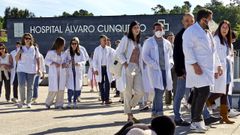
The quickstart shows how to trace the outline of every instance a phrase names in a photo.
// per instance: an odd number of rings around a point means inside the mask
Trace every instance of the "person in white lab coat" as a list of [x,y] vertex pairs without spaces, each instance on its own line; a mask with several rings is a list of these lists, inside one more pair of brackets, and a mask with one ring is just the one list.
[[123,37],[120,42],[119,46],[116,51],[116,54],[119,59],[119,63],[123,64],[123,68],[125,68],[126,82],[126,87],[124,91],[124,113],[128,115],[128,121],[131,121],[136,123],[139,122],[133,115],[132,110],[132,108],[136,106],[144,94],[143,86],[142,73],[143,65],[142,56],[141,51],[142,53],[140,42],[140,26],[139,22],[135,21],[131,22],[131,23],[129,27],[129,31],[128,35]]
[[233,69],[231,65],[231,56],[229,55],[233,54],[232,42],[232,38],[231,33],[232,32],[230,23],[227,21],[225,20],[220,23],[218,28],[216,31],[214,38],[216,44],[217,52],[218,55],[224,71],[222,76],[218,76],[218,74],[216,74],[215,79],[216,77],[215,82],[214,88],[211,92],[211,94],[209,97],[207,101],[207,106],[210,107],[211,107],[215,100],[220,97],[220,115],[221,115],[223,119],[219,122],[223,123],[224,122],[228,124],[232,124],[235,122],[228,119],[228,105],[227,98],[229,90],[229,85],[233,80]]
[[96,79],[98,83],[100,92],[101,92],[101,96],[102,104],[110,104],[113,103],[109,100],[110,84],[112,80],[112,76],[110,72],[109,71],[109,66],[113,57],[114,52],[112,52],[112,49],[108,46],[107,45],[107,36],[103,35],[101,35],[100,38],[100,44],[96,49],[95,47],[93,58],[93,66],[94,72],[96,76]]
[[162,115],[163,115],[163,98],[164,90],[172,90],[172,80],[171,69],[173,66],[173,59],[171,59],[171,45],[169,41],[164,38],[163,39],[164,33],[164,26],[162,23],[156,22],[153,26],[154,36],[151,37],[146,40],[143,46],[143,59],[147,66],[148,74],[149,75],[151,88],[154,89],[155,94],[154,97],[152,111],[152,117],[156,117]]
[[68,90],[68,108],[72,108],[72,97],[73,99],[74,108],[77,108],[77,98],[80,96],[82,88],[83,77],[82,73],[83,74],[82,70],[84,70],[85,64],[89,57],[84,55],[86,50],[84,49],[86,48],[82,47],[80,49],[79,42],[80,42],[78,37],[73,37],[70,42],[70,48],[65,52],[66,54],[67,59],[69,62],[69,66],[67,69],[67,82],[66,86]]
[[[207,29],[209,28],[208,24],[211,22],[213,13],[207,9],[201,9],[197,14],[197,22],[191,26],[186,30],[183,35],[183,51],[185,56],[186,78],[186,88],[194,88],[193,93],[191,110],[191,114],[192,122],[190,127],[193,131],[200,132],[206,132],[207,128],[206,128],[201,115],[206,101],[208,97],[210,91],[210,87],[214,85],[214,73],[222,74],[222,68],[217,54],[216,53],[216,46],[214,43],[213,38],[211,32]],[[218,68],[215,68],[215,64],[216,66]]]
[[[38,95],[39,83],[41,78],[44,78],[46,72],[45,63],[43,55],[39,52],[40,68],[41,74],[36,74],[34,78],[34,82],[33,93],[32,103],[36,104],[37,103],[36,99],[37,101]],[[38,44],[35,43],[35,47],[39,48]]]
[[55,108],[60,109],[64,108],[63,107],[64,101],[64,92],[66,84],[66,69],[68,65],[68,61],[67,61],[65,53],[63,52],[65,44],[65,39],[61,37],[57,37],[52,47],[47,53],[46,57],[45,58],[45,63],[49,68],[48,78],[49,86],[48,91],[49,89],[48,95],[46,101],[46,108],[49,109],[52,104],[56,96]]
[[18,101],[18,86],[17,71],[16,73],[17,67],[17,63],[15,57],[17,53],[18,48],[20,48],[20,44],[21,44],[18,40],[16,43],[16,49],[15,49],[12,51],[10,53],[12,57],[13,61],[13,68],[11,70],[11,77],[10,82],[11,80],[11,85],[13,85],[13,98],[11,100],[12,102],[17,103]]
[[34,44],[34,39],[31,33],[25,33],[22,37],[22,42],[21,40],[22,45],[21,46],[18,50],[17,54],[15,57],[15,58],[17,62],[17,72],[20,96],[21,100],[18,105],[18,108],[22,108],[25,100],[25,87],[27,83],[27,108],[31,108],[31,103],[33,92],[33,85],[34,77],[36,74],[40,74],[40,65],[39,52],[38,48],[34,47],[33,42]]

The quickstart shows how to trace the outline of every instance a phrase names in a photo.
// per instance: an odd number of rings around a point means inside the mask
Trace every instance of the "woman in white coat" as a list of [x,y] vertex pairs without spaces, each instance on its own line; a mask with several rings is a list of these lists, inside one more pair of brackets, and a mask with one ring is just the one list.
[[140,37],[140,25],[137,21],[133,21],[130,25],[129,27],[129,31],[128,35],[123,37],[121,40],[116,52],[117,57],[118,55],[119,61],[123,65],[126,70],[126,75],[125,73],[126,79],[126,88],[124,92],[124,113],[128,115],[128,121],[136,122],[140,122],[133,116],[132,109],[132,108],[136,106],[144,94],[143,87],[142,74],[143,64],[141,52]]
[[[66,55],[67,59],[69,62],[69,66],[67,69],[67,82],[66,86],[68,90],[68,108],[72,108],[72,102],[74,105],[73,107],[76,108],[77,106],[77,98],[80,96],[82,87],[83,78],[82,71],[84,70],[85,64],[89,57],[84,55],[86,50],[82,47],[81,49],[79,45],[79,41],[78,37],[73,37],[70,42],[70,48],[66,51]],[[73,101],[72,99],[73,97]]]
[[63,107],[64,101],[64,91],[66,83],[66,70],[68,61],[67,61],[65,53],[63,52],[65,43],[65,39],[61,37],[58,37],[55,41],[52,47],[48,52],[45,58],[45,63],[49,68],[48,78],[49,86],[49,90],[48,95],[46,101],[46,105],[47,109],[50,109],[50,107],[53,103],[53,99],[54,100],[56,96],[56,99],[55,108],[60,109],[64,108]]
[[215,81],[214,88],[211,92],[211,94],[208,99],[207,102],[207,106],[210,107],[211,107],[216,99],[220,97],[220,114],[222,117],[221,123],[226,122],[224,123],[231,124],[235,122],[228,119],[228,104],[227,99],[229,87],[229,84],[233,81],[232,72],[233,72],[230,62],[231,64],[231,56],[233,49],[231,45],[232,45],[231,26],[229,22],[225,20],[220,23],[218,28],[216,31],[214,38],[216,44],[217,52],[218,55],[223,68],[223,74],[220,76],[217,75],[219,74],[215,74]]

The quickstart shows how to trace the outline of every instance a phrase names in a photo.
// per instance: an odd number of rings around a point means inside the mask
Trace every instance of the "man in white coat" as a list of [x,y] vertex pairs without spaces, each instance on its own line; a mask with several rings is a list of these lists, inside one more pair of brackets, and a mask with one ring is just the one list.
[[[213,12],[207,9],[201,9],[197,14],[197,22],[186,30],[183,35],[183,51],[185,56],[186,78],[186,88],[194,88],[193,93],[193,98],[191,110],[192,123],[190,128],[198,132],[206,132],[207,128],[206,128],[201,115],[202,112],[210,91],[210,87],[214,85],[214,73],[217,72],[220,76],[222,73],[222,68],[218,57],[215,52],[216,48],[214,44],[213,38],[210,31],[208,29],[208,24],[212,19]],[[218,65],[215,69],[215,64]]]
[[153,102],[152,113],[152,117],[156,117],[162,115],[163,115],[163,97],[164,91],[165,89],[170,90],[172,90],[172,82],[171,69],[173,65],[173,59],[170,59],[171,45],[169,41],[164,38],[163,39],[164,31],[164,26],[162,23],[156,22],[153,26],[154,36],[153,36],[146,40],[143,46],[143,59],[147,66],[148,74],[149,75],[151,88],[154,89],[155,94]]
[[109,66],[111,63],[111,58],[113,58],[114,51],[110,48],[112,47],[107,46],[107,36],[103,35],[101,35],[100,38],[100,44],[96,49],[95,47],[93,58],[93,66],[94,72],[96,76],[96,81],[98,82],[100,93],[101,91],[101,96],[102,104],[111,104],[111,102],[109,99],[110,84],[112,80],[112,76],[110,72],[109,71]]

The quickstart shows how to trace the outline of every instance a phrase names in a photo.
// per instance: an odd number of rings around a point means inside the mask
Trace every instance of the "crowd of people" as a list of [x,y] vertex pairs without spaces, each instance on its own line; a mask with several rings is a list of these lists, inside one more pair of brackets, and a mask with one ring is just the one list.
[[[5,84],[5,97],[8,103],[10,101],[11,85],[13,85],[13,95],[12,102],[16,103],[18,108],[22,108],[25,104],[29,109],[38,97],[38,88],[39,80],[45,76],[46,73],[45,64],[48,68],[48,86],[49,90],[45,105],[48,110],[55,103],[55,108],[62,109],[64,106],[64,91],[67,87],[67,97],[68,101],[67,108],[77,108],[77,103],[80,99],[83,82],[84,70],[87,60],[89,63],[88,77],[90,81],[92,92],[95,85],[99,91],[100,100],[102,105],[108,105],[112,103],[109,95],[111,86],[115,81],[116,95],[124,105],[124,112],[127,116],[127,121],[133,123],[139,123],[139,121],[133,114],[132,109],[140,104],[140,110],[147,110],[151,107],[151,118],[159,120],[160,119],[169,120],[161,117],[164,115],[163,100],[165,95],[165,105],[170,106],[173,98],[174,125],[181,126],[190,126],[190,129],[197,132],[206,132],[208,129],[207,125],[217,122],[231,124],[235,122],[228,117],[234,117],[240,114],[240,113],[232,109],[232,99],[234,52],[232,43],[237,39],[236,34],[231,28],[230,21],[224,20],[218,25],[217,30],[212,31],[208,28],[212,21],[213,15],[212,11],[205,9],[200,9],[196,17],[190,13],[184,14],[182,20],[183,27],[175,36],[173,32],[165,33],[164,25],[159,22],[155,22],[152,27],[153,35],[145,38],[142,45],[140,23],[136,21],[130,23],[128,33],[123,36],[121,40],[116,40],[117,48],[111,48],[110,38],[103,34],[99,38],[100,45],[96,47],[93,53],[89,56],[85,48],[80,45],[80,41],[78,37],[73,37],[71,40],[67,50],[64,50],[66,42],[63,37],[58,37],[46,55],[45,59],[39,51],[39,47],[34,41],[33,36],[29,33],[24,34],[21,41],[16,43],[16,49],[9,53],[6,46],[0,43],[0,95],[3,80]],[[184,98],[184,106],[190,110],[191,116],[191,122],[184,120],[181,114],[181,104]],[[216,108],[216,99],[220,97],[220,118],[212,115]],[[120,65],[119,71],[111,72],[110,68],[114,68],[115,65]],[[172,128],[170,129],[174,131],[174,127],[170,121]],[[161,134],[158,130],[156,134]],[[19,92],[20,98],[17,97]]]

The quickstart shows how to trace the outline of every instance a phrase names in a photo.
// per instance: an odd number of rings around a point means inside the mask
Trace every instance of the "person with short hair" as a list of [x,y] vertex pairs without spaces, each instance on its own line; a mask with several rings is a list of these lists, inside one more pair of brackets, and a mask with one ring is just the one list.
[[0,43],[0,97],[1,95],[2,89],[2,85],[4,81],[5,91],[6,91],[5,94],[6,101],[9,102],[10,100],[11,86],[10,82],[11,74],[10,72],[12,68],[12,64],[13,62],[12,57],[8,52],[8,50],[6,46],[2,43]]
[[143,48],[143,60],[146,64],[150,81],[150,85],[153,90],[154,88],[155,95],[154,95],[152,111],[152,117],[162,116],[163,114],[163,99],[164,91],[167,90],[172,90],[172,80],[171,69],[173,66],[173,59],[171,59],[171,50],[172,52],[171,44],[168,40],[163,37],[165,32],[164,29],[164,25],[161,23],[157,22],[153,24],[153,29],[154,35],[146,40],[144,43]]
[[39,52],[38,48],[34,47],[34,39],[31,33],[26,33],[22,36],[22,40],[21,42],[22,44],[20,48],[18,48],[18,51],[15,57],[17,64],[17,73],[19,88],[20,95],[20,99],[21,99],[18,105],[18,108],[22,108],[25,100],[25,85],[27,84],[27,98],[26,104],[27,102],[27,108],[31,108],[31,104],[33,93],[34,76],[37,74],[40,74],[40,59]]
[[[190,124],[189,122],[185,121],[182,117],[180,113],[181,109],[181,101],[183,98],[185,94],[190,92],[190,89],[186,88],[185,83],[186,85],[186,71],[185,67],[183,50],[182,41],[182,36],[185,30],[193,24],[194,24],[194,17],[191,13],[187,13],[183,15],[182,21],[183,27],[177,34],[174,41],[173,57],[174,61],[174,68],[177,78],[175,94],[173,106],[174,114],[175,117],[174,120],[177,126],[189,126]],[[186,98],[185,100],[187,100]]]
[[112,51],[111,47],[107,46],[107,36],[103,35],[101,35],[99,39],[100,40],[100,44],[96,49],[95,47],[93,58],[93,64],[94,74],[96,75],[96,79],[98,83],[100,92],[101,92],[101,96],[102,104],[104,104],[108,105],[112,103],[110,100],[110,93],[109,95],[110,89],[110,84],[112,81],[112,76],[110,72],[109,71],[109,66],[113,57],[114,52]]
[[193,94],[191,108],[191,116],[192,122],[190,127],[193,131],[197,132],[201,132],[205,133],[207,130],[201,114],[202,113],[210,91],[210,87],[214,86],[214,72],[221,76],[223,72],[221,64],[218,56],[216,52],[216,46],[214,43],[213,37],[209,29],[209,24],[212,20],[213,15],[212,11],[204,8],[199,10],[197,14],[197,22],[186,29],[183,35],[183,50],[185,58],[186,78],[186,88],[193,88]]
[[47,109],[50,109],[51,105],[52,105],[55,98],[56,96],[55,104],[55,108],[58,109],[63,109],[64,99],[64,92],[66,84],[66,69],[68,66],[68,62],[66,58],[66,56],[64,52],[65,40],[63,37],[57,37],[54,43],[51,48],[47,53],[46,57],[45,58],[45,64],[49,67],[48,80],[48,85],[49,83],[48,89],[49,91],[46,100],[45,104]]

